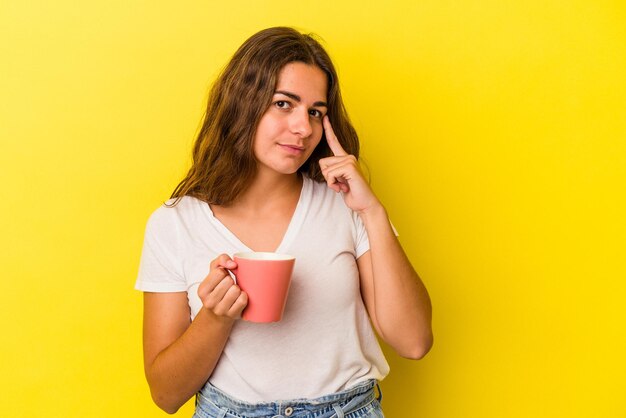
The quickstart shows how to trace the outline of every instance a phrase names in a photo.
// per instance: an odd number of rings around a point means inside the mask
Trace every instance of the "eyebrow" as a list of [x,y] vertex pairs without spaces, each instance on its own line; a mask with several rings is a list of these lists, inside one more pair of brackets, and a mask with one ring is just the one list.
[[[294,100],[294,101],[301,102],[301,97],[293,93],[286,91],[282,90],[278,90],[273,94],[281,94],[286,96]],[[328,108],[328,106],[326,102],[322,101],[318,101],[314,103],[313,104],[314,107],[324,107]]]

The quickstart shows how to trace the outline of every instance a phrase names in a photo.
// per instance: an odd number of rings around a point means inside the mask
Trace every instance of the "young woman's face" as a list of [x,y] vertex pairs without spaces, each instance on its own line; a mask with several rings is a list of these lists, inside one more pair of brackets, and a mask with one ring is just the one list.
[[299,62],[294,62],[286,65],[279,74],[277,85],[270,106],[260,120],[255,135],[253,147],[259,170],[270,170],[283,174],[294,174],[308,158],[320,141],[323,133],[322,120],[327,111],[327,78],[324,72],[317,67]]

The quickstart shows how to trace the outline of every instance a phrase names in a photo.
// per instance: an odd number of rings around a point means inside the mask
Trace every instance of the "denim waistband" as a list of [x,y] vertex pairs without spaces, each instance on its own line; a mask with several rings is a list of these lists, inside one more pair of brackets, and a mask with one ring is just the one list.
[[216,417],[220,418],[243,417],[257,418],[264,417],[285,417],[289,418],[306,417],[337,417],[342,418],[349,413],[359,410],[372,403],[376,397],[374,388],[378,383],[374,380],[369,380],[344,391],[312,399],[304,399],[284,400],[272,402],[250,403],[233,398],[209,383],[206,384],[198,394],[196,400],[196,417]]

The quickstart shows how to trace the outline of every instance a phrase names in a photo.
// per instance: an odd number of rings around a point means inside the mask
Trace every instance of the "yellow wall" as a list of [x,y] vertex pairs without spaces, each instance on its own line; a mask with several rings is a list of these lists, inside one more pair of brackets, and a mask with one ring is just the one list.
[[[0,414],[4,417],[164,417],[151,402],[141,366],[141,295],[133,289],[146,218],[167,197],[184,172],[210,81],[245,37],[262,28],[282,24],[314,31],[324,37],[339,69],[347,105],[361,136],[374,187],[388,207],[408,254],[429,288],[434,304],[435,347],[425,360],[410,363],[387,351],[393,370],[383,387],[389,417],[626,417],[625,257],[626,101],[626,6],[617,1],[455,1],[339,2],[162,2],[131,0],[78,2],[62,0],[33,2],[7,1],[0,3],[0,157],[1,194],[0,367]],[[189,404],[177,416],[191,416]]]

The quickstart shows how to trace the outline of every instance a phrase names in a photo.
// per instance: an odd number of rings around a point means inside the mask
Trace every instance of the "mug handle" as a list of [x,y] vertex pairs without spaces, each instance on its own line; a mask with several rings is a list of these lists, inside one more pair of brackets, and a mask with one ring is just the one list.
[[236,274],[237,276],[238,267],[233,269],[228,269],[224,267],[223,268],[229,272],[229,274],[234,281],[236,285],[237,283],[238,285]]

